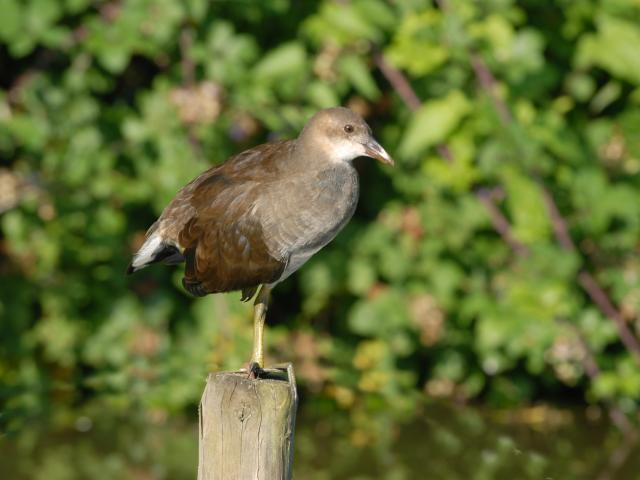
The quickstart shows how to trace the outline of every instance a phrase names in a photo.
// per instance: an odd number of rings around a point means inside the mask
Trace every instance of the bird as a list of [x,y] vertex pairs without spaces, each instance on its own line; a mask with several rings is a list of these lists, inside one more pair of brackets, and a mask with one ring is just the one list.
[[241,291],[241,301],[248,301],[254,297],[254,336],[252,356],[247,369],[251,378],[258,378],[264,371],[263,331],[271,290],[296,271],[313,255],[330,242],[353,216],[360,196],[358,174],[352,163],[356,157],[370,157],[393,167],[395,161],[374,138],[371,129],[361,116],[344,106],[319,110],[306,123],[297,138],[262,144],[232,156],[223,163],[206,170],[181,189],[149,228],[142,245],[134,255],[127,271],[128,275],[155,263],[170,265],[186,263],[182,284],[185,290],[197,297],[224,292]]

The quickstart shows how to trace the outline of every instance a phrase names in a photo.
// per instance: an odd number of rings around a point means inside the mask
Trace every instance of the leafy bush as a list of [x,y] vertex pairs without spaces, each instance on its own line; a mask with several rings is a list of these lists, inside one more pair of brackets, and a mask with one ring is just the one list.
[[294,360],[302,383],[319,409],[331,404],[351,410],[362,425],[380,407],[410,414],[421,395],[479,398],[501,405],[566,397],[614,403],[631,412],[640,396],[637,337],[640,326],[640,113],[640,6],[626,1],[560,1],[544,6],[529,0],[440,1],[398,0],[227,2],[153,0],[1,0],[0,5],[0,201],[1,217],[0,366],[5,412],[34,414],[96,398],[117,409],[137,406],[171,412],[196,404],[208,369],[235,369],[248,359],[251,341],[250,308],[232,294],[193,300],[179,288],[180,269],[150,268],[130,280],[122,275],[145,230],[179,188],[199,172],[237,152],[268,139],[294,136],[313,111],[341,103],[363,114],[398,164],[392,171],[361,161],[362,196],[356,216],[343,233],[295,276],[276,290],[267,338],[271,360]]

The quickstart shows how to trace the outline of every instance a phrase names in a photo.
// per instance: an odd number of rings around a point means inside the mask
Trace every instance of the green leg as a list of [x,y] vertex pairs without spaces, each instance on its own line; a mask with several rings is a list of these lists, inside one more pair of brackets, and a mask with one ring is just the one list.
[[264,361],[263,338],[264,325],[266,317],[271,289],[267,285],[263,285],[258,294],[254,303],[254,339],[252,359],[250,363],[250,374],[253,378],[257,377],[257,373],[264,368]]

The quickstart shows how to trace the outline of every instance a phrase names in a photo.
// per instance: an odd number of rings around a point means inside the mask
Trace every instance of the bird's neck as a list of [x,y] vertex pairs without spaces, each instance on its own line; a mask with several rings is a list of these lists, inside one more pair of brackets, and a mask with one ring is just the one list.
[[307,138],[303,132],[297,140],[293,157],[295,160],[302,163],[305,169],[323,170],[334,167],[347,167],[351,166],[352,157],[351,152],[343,152],[339,145],[337,146],[333,144],[328,140],[315,138]]

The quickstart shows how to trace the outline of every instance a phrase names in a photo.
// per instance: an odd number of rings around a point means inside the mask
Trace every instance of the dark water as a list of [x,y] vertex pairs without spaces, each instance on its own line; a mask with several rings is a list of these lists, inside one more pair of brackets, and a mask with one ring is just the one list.
[[[538,407],[515,411],[493,411],[471,407],[458,408],[444,405],[429,405],[419,413],[419,421],[402,422],[380,413],[368,417],[353,417],[344,412],[324,415],[309,412],[302,408],[298,417],[294,478],[304,480],[347,479],[354,480],[377,479],[395,480],[416,479],[536,479],[544,480],[591,479],[640,479],[640,448],[634,439],[620,435],[599,410],[575,411]],[[31,425],[0,439],[0,479],[31,480],[129,479],[136,480],[169,479],[195,479],[197,464],[197,432],[195,419],[170,420],[160,414],[112,417],[96,410],[92,415],[69,418],[73,428],[37,428]]]

